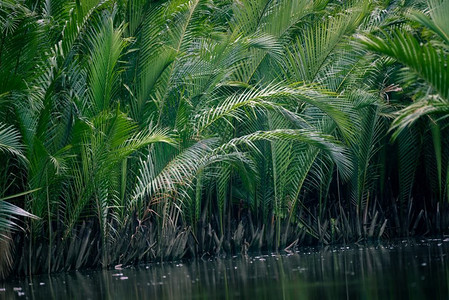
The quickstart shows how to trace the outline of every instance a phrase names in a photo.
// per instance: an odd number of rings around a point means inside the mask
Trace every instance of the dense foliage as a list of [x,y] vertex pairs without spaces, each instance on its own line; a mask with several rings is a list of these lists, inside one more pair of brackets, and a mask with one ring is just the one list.
[[198,0],[149,1],[145,0],[58,0],[52,1],[0,0],[0,275],[57,271],[92,266],[106,266],[158,259],[172,259],[205,253],[214,254],[263,249],[292,249],[300,244],[344,242],[416,234],[432,234],[447,231],[447,205],[449,198],[449,147],[447,114],[449,110],[449,0],[412,1]]

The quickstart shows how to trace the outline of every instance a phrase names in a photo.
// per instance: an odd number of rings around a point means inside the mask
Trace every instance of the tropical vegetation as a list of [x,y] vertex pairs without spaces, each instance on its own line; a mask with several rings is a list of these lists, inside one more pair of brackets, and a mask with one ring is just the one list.
[[299,245],[355,242],[401,236],[448,233],[449,167],[448,113],[449,109],[449,0],[364,0],[358,1],[306,0],[75,0],[0,0],[0,276],[48,272],[195,256],[264,250],[292,250]]

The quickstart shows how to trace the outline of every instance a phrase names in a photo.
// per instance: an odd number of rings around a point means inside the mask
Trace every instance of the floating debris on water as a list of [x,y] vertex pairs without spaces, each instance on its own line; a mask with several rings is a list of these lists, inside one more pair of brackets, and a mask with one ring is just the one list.
[[23,289],[20,287],[13,287],[13,291],[20,291]]
[[125,276],[123,276],[118,279],[122,280],[126,280],[129,278]]
[[116,277],[123,276],[123,273],[115,273],[117,274],[112,274],[113,277]]

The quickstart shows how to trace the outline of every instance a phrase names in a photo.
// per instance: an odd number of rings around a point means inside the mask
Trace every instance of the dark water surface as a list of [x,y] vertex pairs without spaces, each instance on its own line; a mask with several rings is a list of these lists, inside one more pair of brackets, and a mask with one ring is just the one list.
[[262,299],[449,299],[449,259],[448,255],[449,239],[431,239],[433,240],[401,241],[371,246],[344,246],[324,248],[308,248],[294,253],[242,256],[228,258],[200,259],[187,262],[177,262],[148,265],[120,270],[91,271],[71,272],[49,276],[41,275],[26,279],[0,282],[0,299],[120,299],[220,299],[237,298],[257,300]]

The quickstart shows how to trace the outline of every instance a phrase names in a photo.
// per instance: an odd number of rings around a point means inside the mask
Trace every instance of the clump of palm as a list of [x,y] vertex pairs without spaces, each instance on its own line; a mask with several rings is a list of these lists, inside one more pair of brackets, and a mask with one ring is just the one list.
[[[448,57],[449,43],[449,25],[446,17],[449,12],[449,1],[441,0],[427,1],[425,10],[409,9],[402,15],[406,21],[401,27],[384,27],[376,34],[361,36],[361,41],[371,50],[389,57],[402,64],[405,68],[398,77],[405,90],[412,91],[411,101],[405,105],[395,114],[391,129],[393,140],[397,141],[403,155],[399,162],[400,168],[399,173],[402,190],[401,202],[409,199],[417,181],[423,181],[419,188],[428,191],[427,197],[438,202],[432,209],[436,210],[439,215],[440,205],[448,200],[448,177],[449,171],[447,142],[443,137],[447,132],[446,119],[449,96]],[[419,156],[424,157],[424,165],[425,175],[421,176],[417,175],[418,161]],[[440,228],[439,216],[434,221]]]
[[[113,1],[38,1],[32,6],[25,2],[9,0],[0,9],[2,25],[0,87],[0,131],[10,142],[0,143],[0,151],[8,153],[2,177],[7,195],[31,189],[17,204],[40,218],[26,221],[29,234],[16,236],[20,259],[16,265],[17,272],[26,273],[135,262],[143,259],[178,258],[190,253],[285,247],[309,239],[325,243],[379,236],[385,231],[386,213],[380,211],[383,169],[389,117],[394,109],[378,92],[378,71],[389,62],[370,54],[353,37],[362,30],[372,31],[386,22],[382,10],[367,1],[354,1],[342,5],[333,1],[235,1],[175,0],[159,2],[117,0]],[[398,162],[403,167],[414,154],[416,135],[399,134],[398,145],[407,156]],[[405,170],[403,198],[411,191],[413,171],[409,166]]]
[[[255,210],[261,209],[264,223],[268,224],[272,218],[276,225],[276,248],[280,243],[280,223],[287,215],[294,216],[294,204],[289,208],[284,198],[290,197],[295,203],[308,172],[305,163],[311,167],[321,151],[337,162],[343,171],[347,170],[347,161],[342,149],[331,135],[338,126],[346,136],[348,113],[333,107],[331,101],[338,98],[312,87],[282,83],[267,86],[267,81],[280,81],[262,77],[267,68],[280,65],[280,56],[303,21],[310,21],[324,11],[325,5],[312,4],[302,1],[245,5],[228,3],[211,7],[204,1],[169,2],[162,4],[130,3],[84,2],[79,5],[63,1],[38,4],[29,21],[38,47],[53,49],[40,57],[25,57],[22,64],[30,70],[36,59],[41,67],[30,73],[27,86],[8,87],[8,96],[15,100],[6,107],[14,111],[16,126],[21,130],[29,163],[24,183],[28,188],[40,190],[25,201],[25,207],[42,219],[31,223],[32,237],[28,242],[31,248],[44,230],[48,239],[47,271],[52,268],[55,235],[68,241],[82,220],[94,215],[100,233],[101,261],[105,266],[115,259],[109,257],[110,246],[120,237],[119,228],[126,228],[126,222],[143,221],[150,210],[159,215],[161,233],[180,224],[195,224],[207,203],[203,204],[203,195],[217,193],[220,224],[223,229],[225,214],[231,215],[233,208],[231,182],[244,178],[246,172],[256,172],[267,167],[254,165],[254,154],[266,157],[269,164],[268,185],[256,180],[255,184],[268,190],[249,197]],[[7,55],[25,47],[17,40],[12,40]],[[177,135],[177,147],[172,148],[160,145],[147,146],[157,142],[173,143]],[[312,153],[292,166],[296,156],[302,157],[303,148]],[[53,40],[45,40],[40,34],[45,31],[54,32]],[[305,120],[300,114],[309,110],[315,120]],[[221,185],[217,187],[211,179],[217,171]],[[203,17],[215,7],[219,13],[211,17]],[[296,171],[284,178],[284,173],[290,168]],[[236,21],[235,27],[227,28],[229,20]],[[181,212],[184,223],[176,221]],[[273,19],[288,21],[274,24]],[[279,18],[287,13],[291,18]],[[119,24],[124,21],[128,23],[128,27]],[[198,31],[201,26],[210,30]],[[276,200],[271,204],[271,194]],[[321,125],[321,118],[328,120]],[[294,152],[291,145],[298,145]]]
[[[333,137],[334,123],[346,133],[347,119],[346,113],[334,108],[330,103],[336,97],[308,86],[289,86],[284,83],[261,88],[262,70],[275,63],[279,64],[279,56],[300,22],[322,12],[325,6],[298,1],[266,4],[273,7],[267,16],[262,6],[216,6],[222,11],[233,10],[231,16],[217,14],[218,20],[204,17],[204,13],[211,8],[201,1],[186,1],[182,4],[169,2],[164,4],[122,3],[115,8],[106,2],[97,4],[88,2],[78,6],[62,1],[39,7],[45,20],[42,30],[62,31],[62,39],[56,35],[53,50],[40,58],[42,67],[32,74],[29,86],[23,88],[23,93],[12,96],[20,100],[14,107],[27,149],[26,157],[30,162],[27,172],[27,187],[41,189],[26,202],[25,206],[42,219],[32,223],[33,237],[30,244],[45,230],[49,241],[47,264],[50,269],[54,235],[69,237],[82,219],[94,214],[101,233],[102,260],[105,266],[109,263],[108,248],[117,236],[116,230],[135,213],[141,221],[150,209],[161,216],[161,231],[169,224],[177,226],[176,217],[180,212],[193,225],[206,204],[202,204],[203,193],[213,193],[216,187],[209,179],[217,170],[223,184],[232,180],[238,170],[254,172],[253,153],[269,157],[272,151],[259,153],[269,145],[279,155],[290,148],[289,143],[308,148],[314,153],[308,164],[313,164],[317,155],[323,150],[345,170],[346,159]],[[278,247],[280,235],[280,220],[286,216],[285,187],[290,180],[281,179],[292,158],[288,154],[286,163],[270,159],[276,174],[273,184],[276,204],[270,205],[270,191],[261,196],[266,200],[253,199],[254,208],[260,207],[266,224],[272,218],[276,219]],[[223,227],[224,214],[232,212],[232,197],[221,185],[218,189],[220,221]],[[308,108],[321,117],[329,118],[328,129],[324,130],[320,123],[309,125],[299,113]],[[225,39],[226,28],[208,32],[197,31],[198,26],[226,25],[229,18],[240,20]],[[167,128],[179,136],[178,149],[164,146],[145,147],[155,142],[175,143],[163,130],[151,128]],[[297,198],[307,171],[299,176],[292,174],[294,179],[292,200]],[[270,25],[272,20],[286,13],[292,14],[287,23]],[[128,27],[116,25],[122,16],[130,16]],[[50,27],[57,18],[69,20],[64,26]],[[217,136],[217,127],[225,130]],[[228,167],[240,163],[238,169]]]

